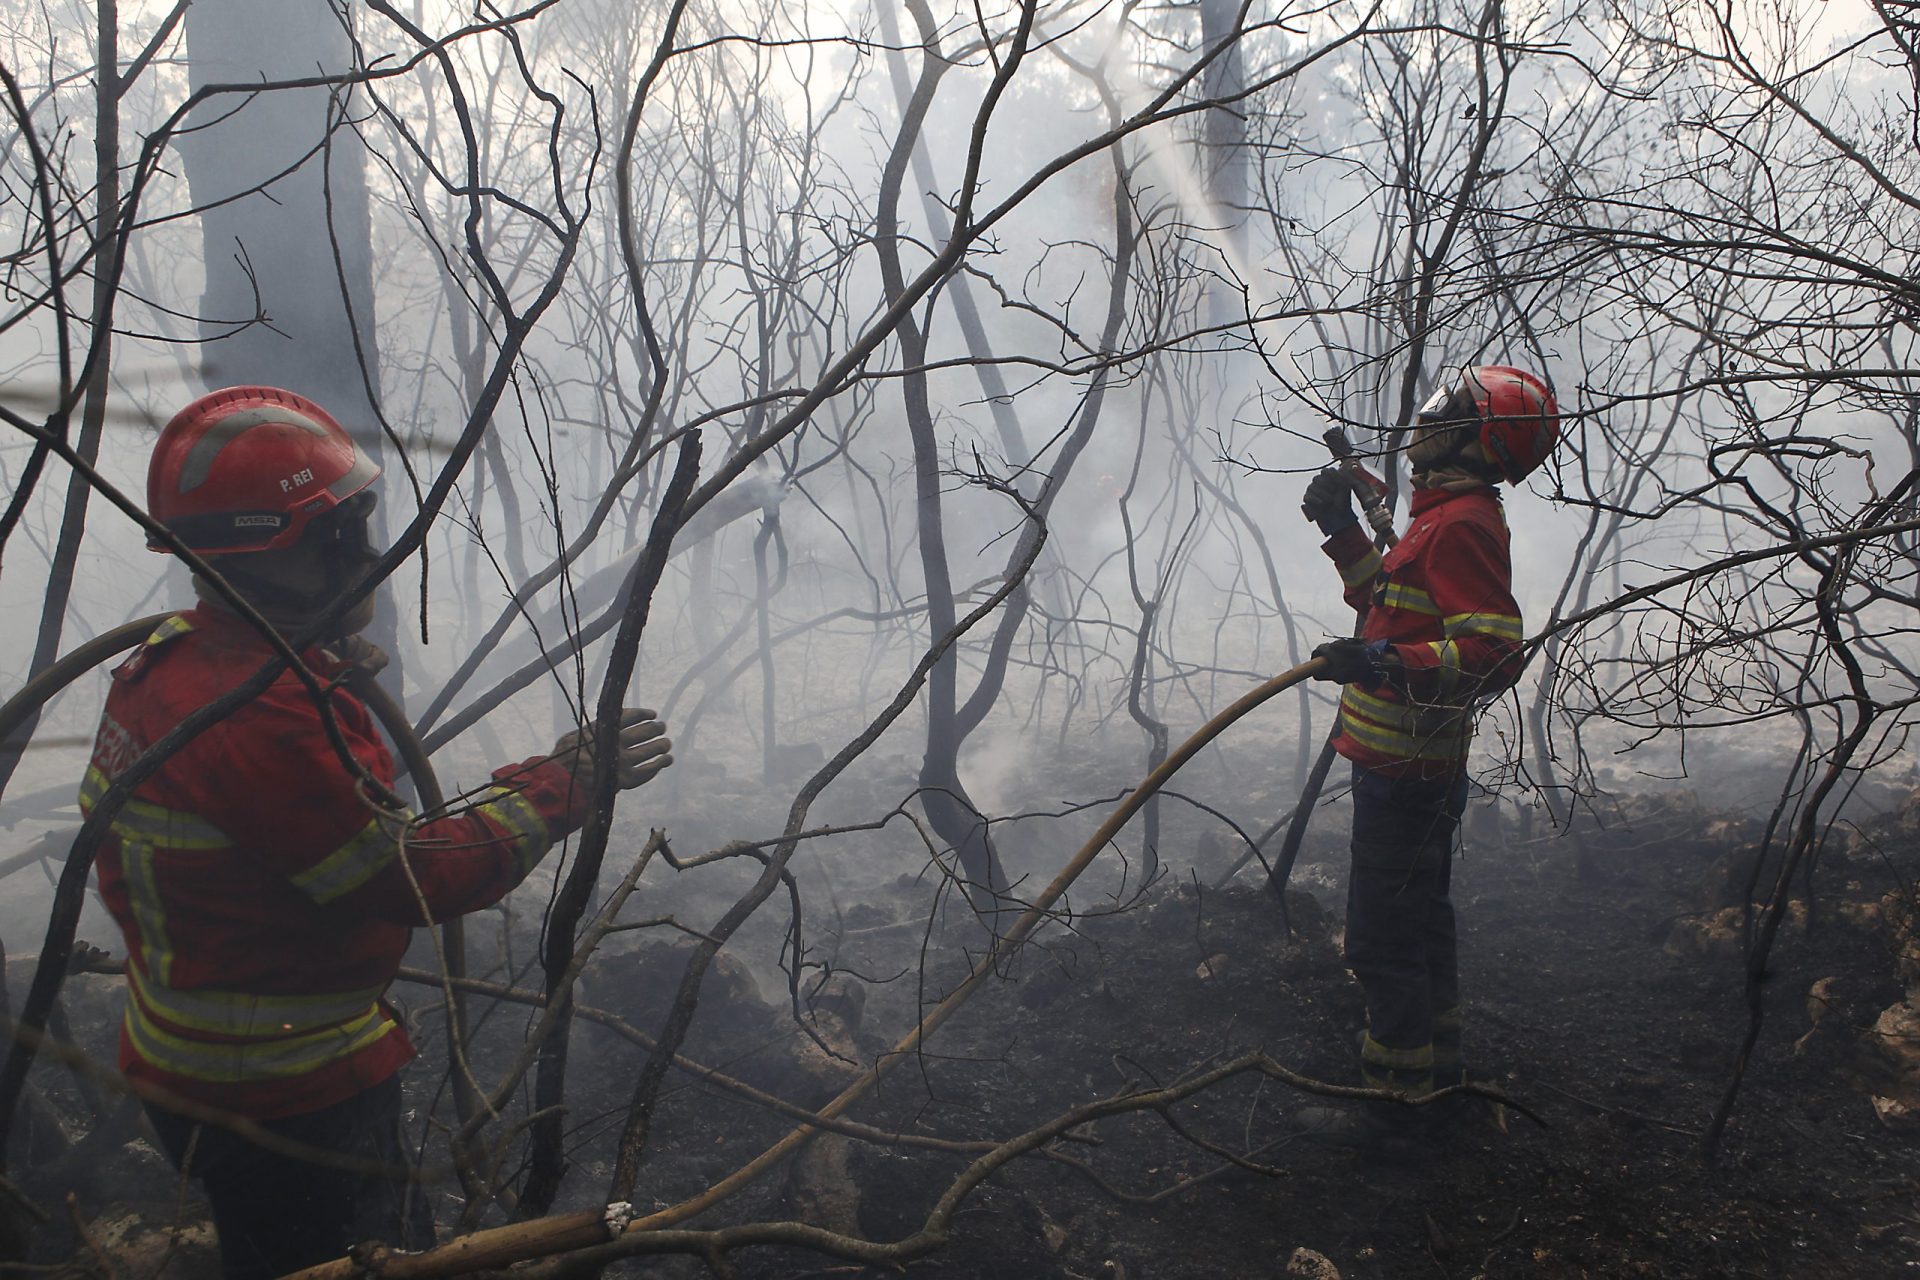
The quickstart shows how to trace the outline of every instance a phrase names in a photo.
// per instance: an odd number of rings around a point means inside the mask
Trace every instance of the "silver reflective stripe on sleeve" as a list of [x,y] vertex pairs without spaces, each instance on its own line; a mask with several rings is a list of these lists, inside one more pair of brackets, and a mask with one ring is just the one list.
[[396,860],[398,849],[395,836],[377,816],[344,844],[317,863],[291,878],[293,884],[323,906],[362,886]]

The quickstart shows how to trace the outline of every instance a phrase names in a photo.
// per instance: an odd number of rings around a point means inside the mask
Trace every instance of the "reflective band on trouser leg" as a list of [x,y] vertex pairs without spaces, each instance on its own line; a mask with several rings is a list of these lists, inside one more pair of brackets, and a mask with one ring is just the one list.
[[493,787],[486,792],[483,801],[476,806],[477,811],[511,834],[515,842],[518,864],[523,873],[530,870],[543,857],[551,843],[546,821],[530,801],[518,791],[505,787]]
[[1458,1005],[1437,1012],[1434,1016],[1433,1079],[1435,1087],[1446,1087],[1463,1082],[1464,1068],[1462,1050],[1463,1014]]
[[235,1083],[300,1076],[357,1053],[396,1030],[398,1025],[377,1006],[369,1006],[361,1016],[336,1026],[308,1034],[234,1042],[190,1039],[161,1027],[135,999],[127,1001],[125,1027],[132,1050],[149,1065],[174,1075],[212,1083]]
[[1361,1073],[1363,1081],[1370,1087],[1392,1089],[1418,1096],[1431,1092],[1434,1084],[1435,1047],[1430,1044],[1411,1049],[1397,1049],[1383,1045],[1369,1033],[1363,1036],[1361,1047]]

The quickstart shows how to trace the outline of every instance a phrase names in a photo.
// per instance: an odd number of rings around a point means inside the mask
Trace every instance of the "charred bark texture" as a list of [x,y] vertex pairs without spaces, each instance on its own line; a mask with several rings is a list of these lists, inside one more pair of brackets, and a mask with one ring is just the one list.
[[[201,375],[209,389],[240,384],[271,384],[306,396],[332,415],[383,468],[387,454],[381,409],[372,262],[372,230],[364,147],[355,125],[370,107],[364,94],[342,84],[216,96],[192,111],[176,142],[200,221],[206,277],[200,304]],[[334,0],[195,0],[184,17],[190,88],[347,76],[356,66],[350,8]],[[396,620],[391,602],[381,601],[371,635],[395,660],[381,680],[390,691],[400,689]],[[380,528],[391,529],[390,515],[382,514]]]

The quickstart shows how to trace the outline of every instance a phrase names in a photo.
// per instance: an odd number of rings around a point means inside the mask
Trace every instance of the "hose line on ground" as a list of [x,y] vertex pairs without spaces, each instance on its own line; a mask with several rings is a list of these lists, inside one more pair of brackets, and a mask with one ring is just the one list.
[[[611,1257],[620,1254],[620,1240],[671,1227],[720,1203],[803,1146],[817,1130],[804,1123],[749,1162],[694,1197],[636,1219],[628,1205],[551,1216],[470,1233],[425,1252],[384,1257],[380,1274],[387,1280],[422,1280],[459,1275],[603,1244]],[[1212,718],[1172,753],[1116,806],[1099,828],[958,985],[885,1055],[817,1113],[825,1119],[837,1119],[870,1091],[897,1064],[915,1059],[917,1047],[949,1018],[1014,949],[1051,917],[1053,907],[1135,813],[1202,749],[1229,726],[1271,698],[1324,670],[1327,660],[1316,658],[1263,682]],[[364,1269],[349,1257],[291,1274],[286,1280],[354,1280]]]
[[[1106,820],[961,982],[888,1053],[819,1112],[825,1119],[839,1117],[870,1091],[896,1063],[912,1058],[917,1047],[952,1015],[995,969],[1051,916],[1052,908],[1140,808],[1217,735],[1272,697],[1321,672],[1326,660],[1314,659],[1261,683],[1204,724],[1115,807]],[[467,1269],[478,1252],[494,1263],[532,1258],[596,1242],[582,1238],[575,1214],[474,1233],[428,1252],[395,1259],[394,1275],[449,1275]],[[49,667],[0,708],[0,741],[78,676],[137,643],[171,614],[162,614],[128,623],[93,639]],[[744,1166],[695,1197],[633,1222],[619,1234],[636,1234],[681,1222],[728,1197],[805,1143],[816,1130],[803,1124]],[[442,802],[441,793],[420,743],[392,698],[370,681],[358,681],[355,688],[393,740],[429,812]],[[317,1266],[299,1274],[313,1280],[350,1275],[356,1263],[344,1261]],[[501,1256],[494,1258],[484,1247],[491,1242]],[[455,1018],[464,1037],[464,1019]],[[458,949],[449,946],[450,963]]]

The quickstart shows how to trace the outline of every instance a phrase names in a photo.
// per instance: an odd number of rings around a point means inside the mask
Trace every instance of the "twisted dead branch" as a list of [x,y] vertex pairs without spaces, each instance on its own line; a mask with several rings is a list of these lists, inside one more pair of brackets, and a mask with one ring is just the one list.
[[[1130,1091],[1082,1105],[993,1146],[968,1164],[943,1192],[915,1232],[893,1242],[874,1241],[794,1221],[761,1222],[703,1231],[652,1226],[673,1211],[636,1219],[626,1203],[476,1233],[430,1251],[410,1255],[380,1244],[348,1258],[295,1273],[286,1280],[349,1280],[367,1270],[390,1280],[433,1280],[546,1258],[548,1264],[519,1271],[530,1280],[553,1280],[633,1256],[682,1252],[712,1259],[754,1245],[793,1245],[873,1265],[897,1265],[934,1252],[950,1241],[954,1216],[967,1198],[995,1173],[1020,1157],[1041,1152],[1050,1143],[1099,1120],[1145,1111],[1162,1113],[1243,1075],[1258,1075],[1313,1095],[1355,1101],[1430,1107],[1460,1096],[1477,1096],[1515,1108],[1538,1123],[1538,1117],[1497,1090],[1477,1085],[1457,1086],[1414,1100],[1392,1091],[1329,1084],[1291,1070],[1262,1051],[1251,1051],[1180,1083],[1146,1091]],[[1253,1172],[1271,1173],[1242,1160],[1233,1162]]]
[[[673,1240],[672,1251],[726,1249],[773,1240],[766,1230],[796,1233],[777,1237],[862,1260],[893,1261],[917,1256],[944,1243],[951,1213],[978,1182],[1010,1159],[1087,1120],[1098,1117],[1111,1100],[1071,1114],[1080,1117],[1022,1135],[979,1159],[949,1190],[919,1233],[893,1245],[878,1246],[800,1224],[763,1224],[715,1233],[672,1232],[668,1229],[726,1200],[802,1147],[817,1131],[805,1122],[748,1163],[690,1199],[609,1230],[610,1219],[576,1213],[479,1232],[420,1256],[381,1253],[383,1273],[395,1277],[452,1275],[605,1244],[616,1251],[579,1259],[584,1264],[655,1250]],[[956,986],[880,1059],[818,1112],[827,1120],[841,1117],[900,1063],[907,1061],[1033,933],[1053,918],[1053,907],[1144,804],[1205,746],[1252,710],[1321,670],[1325,660],[1313,659],[1262,683],[1212,718],[1176,749],[1108,815],[1099,828]],[[689,1026],[704,966],[732,930],[717,927],[714,940],[695,951],[664,1033],[643,1075],[623,1145],[644,1129],[652,1099]],[[1221,1070],[1234,1075],[1251,1069],[1332,1097],[1399,1101],[1393,1092],[1327,1085],[1296,1074],[1261,1054],[1250,1054]],[[838,755],[814,782],[820,784],[860,752],[896,716],[938,654],[927,654],[892,709]],[[346,1280],[357,1264],[351,1258],[298,1273],[302,1280]],[[756,889],[763,901],[793,845],[789,838],[773,856]],[[1138,1096],[1174,1101],[1223,1076],[1216,1071],[1176,1090]],[[818,787],[811,782],[796,801],[788,826],[796,828]],[[962,621],[961,629],[972,625],[999,601],[995,597]],[[737,924],[754,890],[721,922]],[[1498,1098],[1498,1092],[1465,1085],[1465,1091]],[[602,1241],[582,1241],[595,1230],[608,1231]],[[632,1212],[621,1199],[606,1211]],[[1026,569],[1045,539],[1036,539]]]

